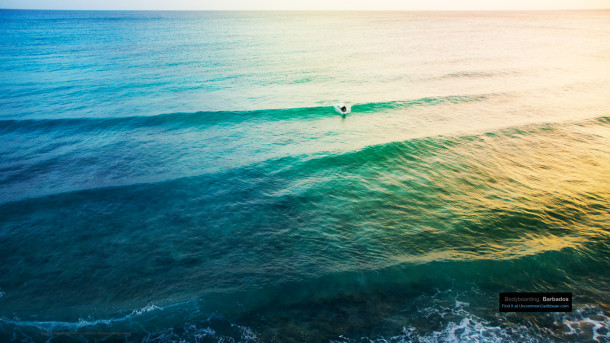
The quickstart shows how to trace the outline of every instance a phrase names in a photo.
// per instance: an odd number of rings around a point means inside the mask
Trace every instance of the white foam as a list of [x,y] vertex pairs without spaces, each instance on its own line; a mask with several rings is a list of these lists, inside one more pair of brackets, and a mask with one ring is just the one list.
[[132,311],[132,313],[128,316],[135,316],[140,315],[144,313],[149,312],[155,310],[159,310],[163,308],[157,306],[153,304],[148,304],[147,306],[141,309]]
[[238,328],[241,334],[241,340],[244,342],[256,342],[258,338],[258,335],[251,329],[247,327],[238,325],[232,323],[231,326],[232,327]]
[[556,324],[561,324],[569,331],[564,335],[571,336],[580,336],[590,332],[593,340],[597,342],[610,342],[610,317],[600,310],[592,306],[588,306],[576,310],[572,313],[561,314],[557,315]]
[[[174,332],[173,328],[168,329],[148,334],[142,341],[143,343],[172,342],[201,342],[205,338],[207,338],[217,342],[236,342],[236,339],[232,337],[223,335],[208,326],[206,327],[200,327],[194,324],[186,324],[183,331],[179,334]],[[237,329],[240,334],[239,342],[249,343],[258,341],[258,337],[254,331],[250,328],[234,324],[229,325]]]
[[457,297],[455,300],[455,307],[458,308],[462,307],[466,307],[470,306],[470,304],[466,302],[462,302],[458,300],[457,301]]
[[[445,291],[438,290],[435,294],[429,297],[424,297],[420,300],[429,305],[418,309],[417,315],[427,318],[439,318],[442,322],[440,330],[421,332],[415,327],[407,324],[403,328],[400,334],[390,337],[362,338],[356,342],[366,341],[373,343],[392,343],[415,342],[423,343],[444,342],[508,342],[512,341],[527,342],[537,342],[545,339],[526,327],[512,324],[504,325],[500,317],[486,320],[470,312],[470,303],[457,299],[463,295],[450,289]],[[346,343],[352,341],[342,336],[336,343]]]
[[33,327],[45,332],[62,331],[70,330],[74,331],[86,327],[101,325],[109,325],[115,322],[120,322],[128,320],[141,315],[144,313],[156,310],[161,310],[164,308],[151,304],[150,304],[143,308],[131,312],[131,313],[125,316],[116,318],[91,320],[82,319],[82,318],[75,322],[53,321],[23,321],[18,318],[10,319],[4,318],[0,318],[0,322],[6,323],[18,326],[26,326]]
[[[200,342],[205,341],[228,342],[235,342],[237,341],[247,343],[258,342],[258,334],[250,328],[245,326],[229,323],[231,328],[233,328],[233,332],[228,334],[224,333],[220,333],[212,327],[212,321],[215,317],[215,314],[210,314],[206,321],[195,324],[188,322],[184,324],[183,329],[177,331],[172,327],[156,331],[148,332],[144,327],[139,325],[136,320],[135,324],[143,330],[142,334],[147,334],[142,338],[142,342]],[[172,307],[180,305],[191,304],[191,302],[185,302],[162,307],[153,304],[149,304],[143,308],[134,310],[130,313],[122,317],[106,319],[88,320],[83,319],[73,322],[49,321],[25,321],[18,318],[9,319],[5,318],[0,318],[0,324],[9,324],[15,326],[13,333],[14,340],[25,339],[29,337],[27,331],[29,329],[36,329],[48,334],[51,339],[53,332],[74,332],[76,335],[81,329],[103,325],[111,326],[120,322],[128,322],[128,326],[134,324],[129,322],[148,313],[156,311],[164,311]],[[162,312],[159,316],[164,316]]]
[[142,339],[142,343],[163,342],[201,342],[204,338],[209,337],[213,338],[220,342],[225,340],[217,335],[216,331],[208,327],[203,328],[193,324],[185,324],[183,332],[179,334],[175,333],[173,328],[171,328],[161,331],[150,333]]
[[[439,306],[425,308],[418,311],[425,316],[436,315],[442,318],[457,317],[453,320],[449,320],[441,330],[425,333],[420,332],[414,326],[405,326],[400,334],[392,337],[362,338],[356,342],[387,343],[418,342],[422,343],[445,342],[507,342],[511,341],[530,342],[548,341],[557,338],[558,332],[546,327],[533,327],[506,323],[504,315],[499,315],[495,324],[481,318],[465,310],[469,305],[456,299],[454,308]],[[583,341],[610,342],[610,317],[602,311],[593,307],[585,307],[576,310],[572,313],[554,313],[549,315],[556,317],[555,328],[565,328],[564,336],[570,336],[570,340]],[[346,343],[354,341],[340,335],[339,340],[331,340],[332,343]]]

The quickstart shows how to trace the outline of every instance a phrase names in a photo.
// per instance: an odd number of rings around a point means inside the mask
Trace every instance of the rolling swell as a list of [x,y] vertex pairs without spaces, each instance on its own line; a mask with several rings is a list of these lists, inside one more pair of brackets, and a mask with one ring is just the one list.
[[[280,331],[280,337],[292,337],[294,328],[285,319],[286,313],[308,319],[299,324],[306,327],[335,318],[336,327],[317,327],[323,337],[365,337],[392,315],[399,323],[416,323],[405,332],[387,330],[379,335],[413,337],[413,330],[474,339],[478,329],[504,334],[493,329],[502,324],[534,339],[541,333],[529,330],[527,320],[513,324],[484,319],[485,309],[450,307],[447,302],[466,302],[492,309],[498,289],[545,291],[559,283],[568,289],[578,289],[582,307],[608,296],[606,288],[593,289],[586,286],[591,272],[607,268],[608,243],[608,177],[610,156],[605,143],[609,119],[604,117],[584,122],[521,126],[474,135],[422,138],[371,146],[343,153],[292,156],[267,160],[222,172],[151,182],[62,193],[0,205],[0,245],[6,247],[0,261],[4,310],[13,314],[26,307],[39,315],[36,320],[21,314],[25,321],[2,321],[3,325],[29,333],[24,327],[52,330],[99,330],[135,332],[133,338],[166,339],[204,335],[212,340],[254,333],[259,341],[270,341],[271,329]],[[374,315],[360,314],[356,330],[340,314],[375,305]],[[44,282],[23,282],[35,268]],[[173,317],[180,331],[171,331],[162,319]],[[422,308],[422,313],[396,315],[406,308]],[[145,308],[152,305],[147,313],[129,315],[134,308]],[[417,316],[427,315],[431,324],[418,324]],[[227,320],[210,319],[210,313],[221,313]],[[195,299],[202,301],[197,305],[175,305]],[[451,294],[447,297],[436,295],[436,287]],[[608,308],[598,308],[603,322]],[[96,306],[98,313],[91,315],[89,306]],[[610,280],[600,277],[597,281],[607,285]],[[77,321],[88,317],[108,319]]]
[[[318,219],[329,218],[330,222],[321,225],[337,225],[361,227],[362,217],[378,220],[379,226],[401,227],[399,219],[407,214],[410,218],[409,231],[409,238],[424,241],[429,233],[421,230],[437,220],[443,221],[445,229],[460,235],[468,234],[489,239],[489,245],[475,249],[487,258],[502,258],[506,252],[491,243],[496,237],[512,237],[519,243],[520,230],[527,228],[529,237],[539,244],[553,246],[541,238],[563,237],[563,243],[554,242],[560,246],[579,247],[582,238],[570,237],[565,225],[577,225],[589,217],[602,222],[607,206],[608,188],[603,181],[608,168],[608,151],[600,144],[598,150],[588,151],[581,148],[595,139],[604,142],[597,134],[597,128],[606,126],[609,118],[603,117],[585,124],[529,126],[476,135],[456,137],[432,137],[370,146],[358,151],[322,156],[294,156],[260,162],[226,172],[170,179],[154,182],[68,192],[5,204],[0,207],[3,218],[11,218],[63,204],[74,204],[95,201],[101,204],[113,201],[129,204],[131,198],[150,198],[149,194],[157,194],[169,191],[173,198],[197,201],[200,205],[235,209],[241,204],[257,204],[299,212],[315,214]],[[471,250],[455,250],[444,258],[469,258]],[[522,246],[513,251],[518,255],[535,251],[525,239]],[[437,237],[437,247],[452,246],[442,237]],[[419,249],[416,260],[437,248]],[[345,219],[333,212],[336,208],[346,208]],[[400,241],[387,247],[400,251]],[[555,154],[559,150],[570,152],[567,157]],[[349,218],[348,212],[357,213],[356,218]],[[388,214],[379,216],[380,209]],[[408,255],[401,255],[401,259],[408,259]],[[141,210],[143,205],[133,204]],[[589,128],[590,132],[580,131]]]
[[[313,173],[332,174],[331,169],[350,169],[353,174],[358,167],[373,173],[381,173],[399,167],[405,172],[405,177],[413,173],[408,171],[421,169],[420,174],[426,178],[427,182],[431,182],[433,177],[440,174],[435,168],[444,167],[454,173],[460,172],[466,165],[450,165],[458,158],[464,159],[474,156],[472,151],[489,149],[483,146],[487,142],[514,140],[522,144],[529,139],[536,141],[542,137],[560,134],[559,138],[566,138],[566,134],[576,137],[581,143],[590,138],[599,139],[603,136],[596,135],[595,127],[605,128],[610,121],[610,117],[601,117],[577,123],[564,123],[533,125],[502,129],[477,135],[447,136],[439,136],[420,138],[369,146],[355,151],[306,155],[300,155],[271,159],[235,169],[227,173],[221,172],[217,175],[206,173],[200,176],[204,179],[217,177],[224,178],[228,175],[252,175],[263,171],[273,178],[280,177],[287,179],[294,178]],[[186,176],[142,183],[145,186],[183,180],[197,180],[199,176]],[[475,148],[462,156],[460,149],[454,149],[461,146]],[[108,187],[109,189],[135,186],[142,187],[136,183]],[[582,133],[575,129],[584,127],[592,129],[590,133]],[[563,147],[545,144],[545,151]],[[506,181],[517,183],[518,179],[506,176]],[[510,158],[517,159],[516,151],[510,151]],[[606,153],[601,143],[596,150]],[[420,163],[430,159],[436,159],[435,163]],[[567,165],[568,163],[557,162],[557,166]],[[75,190],[74,194],[83,191],[87,192],[91,190]],[[76,121],[88,121],[93,119],[76,119]],[[492,178],[494,184],[502,180]],[[492,145],[492,150],[498,150],[497,145]],[[530,153],[536,154],[540,152],[535,150]],[[589,195],[599,200],[593,193]],[[121,120],[121,117],[108,120]],[[533,155],[524,155],[531,159]],[[145,119],[148,117],[138,117],[138,119]],[[475,156],[474,161],[481,158]],[[538,146],[544,144],[537,142]]]
[[[331,103],[327,106],[279,109],[271,109],[248,111],[216,111],[210,112],[202,111],[191,113],[173,113],[147,116],[105,117],[60,118],[56,119],[8,119],[0,120],[0,134],[16,133],[60,131],[68,130],[69,133],[88,131],[123,130],[156,127],[167,129],[195,128],[215,125],[248,122],[259,122],[281,120],[303,120],[314,119],[336,114]],[[433,106],[446,103],[455,104],[476,101],[482,101],[489,98],[488,94],[477,96],[462,96],[428,97],[414,100],[356,104],[352,105],[352,113],[371,113],[404,109],[415,106]]]

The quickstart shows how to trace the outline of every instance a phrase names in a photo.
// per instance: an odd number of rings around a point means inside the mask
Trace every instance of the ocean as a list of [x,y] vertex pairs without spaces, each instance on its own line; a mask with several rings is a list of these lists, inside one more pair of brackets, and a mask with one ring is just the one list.
[[[159,12],[0,10],[0,342],[39,342],[610,342],[610,11],[500,12]],[[524,313],[498,312],[499,292],[572,292],[573,312]],[[350,114],[340,115],[333,106],[342,102],[352,107]]]

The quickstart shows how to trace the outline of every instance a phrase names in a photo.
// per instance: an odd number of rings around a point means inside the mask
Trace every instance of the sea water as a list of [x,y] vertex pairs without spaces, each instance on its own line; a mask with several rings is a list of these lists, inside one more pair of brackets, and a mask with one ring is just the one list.
[[[524,12],[136,12],[24,11],[2,10],[0,20],[0,341],[289,342],[582,341],[610,341],[610,18],[610,11]],[[570,313],[498,313],[498,292],[573,292],[574,310]],[[333,107],[342,101],[352,107],[349,114],[341,117]]]

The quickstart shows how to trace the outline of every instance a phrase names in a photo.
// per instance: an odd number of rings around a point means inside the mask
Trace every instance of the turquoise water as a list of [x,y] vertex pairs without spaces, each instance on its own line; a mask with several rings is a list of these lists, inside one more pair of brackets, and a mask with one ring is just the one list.
[[[570,12],[124,12],[0,11],[0,341],[289,342],[383,342],[610,341],[610,183],[610,11]],[[573,292],[575,310],[570,313],[498,313],[498,292]],[[351,113],[342,118],[332,107],[340,101],[351,105]]]

